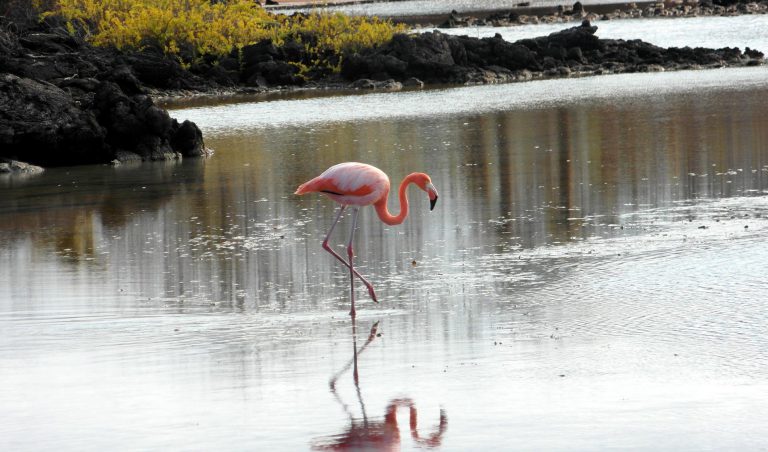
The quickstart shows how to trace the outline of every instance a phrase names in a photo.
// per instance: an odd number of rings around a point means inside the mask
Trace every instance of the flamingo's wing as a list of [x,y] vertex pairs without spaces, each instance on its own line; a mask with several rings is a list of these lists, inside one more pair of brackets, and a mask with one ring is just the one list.
[[295,194],[302,194],[312,192],[320,192],[340,196],[346,196],[365,197],[377,190],[389,189],[389,181],[386,175],[378,169],[370,165],[354,162],[347,162],[335,165],[328,169],[319,176],[301,185]]
[[365,196],[371,194],[374,190],[371,186],[364,184],[356,186],[348,186],[332,179],[319,176],[299,186],[295,194],[303,194],[317,192],[341,196]]

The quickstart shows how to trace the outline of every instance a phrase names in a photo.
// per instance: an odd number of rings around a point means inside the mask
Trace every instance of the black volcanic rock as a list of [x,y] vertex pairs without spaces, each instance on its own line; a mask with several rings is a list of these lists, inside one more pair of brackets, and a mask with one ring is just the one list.
[[301,50],[292,42],[284,48],[275,46],[272,41],[267,39],[255,44],[245,46],[240,50],[241,72],[241,80],[248,86],[262,86],[301,85],[305,81],[298,75],[298,68],[287,61],[287,53],[294,55],[296,59],[301,59]]
[[29,32],[19,36],[3,31],[0,42],[0,159],[24,161],[44,166],[104,163],[123,158],[148,159],[162,159],[203,155],[205,150],[200,131],[193,123],[178,124],[146,94],[149,89],[205,89],[206,82],[182,68],[177,62],[155,51],[127,54],[92,47],[81,40],[55,29]]
[[511,42],[504,41],[500,35],[482,39],[444,34],[437,31],[413,35],[398,35],[387,44],[352,55],[346,59],[342,67],[342,75],[349,80],[364,79],[382,80],[392,78],[402,81],[410,77],[416,77],[430,83],[491,83],[529,79],[535,77],[569,76],[573,74],[590,74],[612,72],[633,72],[646,71],[652,68],[663,70],[704,67],[739,66],[763,64],[763,53],[747,49],[744,53],[738,49],[670,48],[666,49],[638,40],[599,39],[596,35],[597,28],[585,20],[580,26],[569,28],[541,37]]
[[77,163],[97,163],[110,161],[113,155],[105,145],[106,129],[100,125],[92,111],[81,108],[71,96],[62,89],[44,81],[38,81],[9,74],[2,74],[0,78],[0,156],[42,165],[65,165]]
[[170,143],[172,148],[184,156],[204,156],[207,152],[204,143],[202,133],[195,123],[187,120],[180,124],[174,118],[171,125],[172,134]]

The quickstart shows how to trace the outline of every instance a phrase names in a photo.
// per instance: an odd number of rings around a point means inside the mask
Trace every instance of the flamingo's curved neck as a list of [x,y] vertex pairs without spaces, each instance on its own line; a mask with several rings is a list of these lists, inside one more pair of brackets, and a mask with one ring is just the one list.
[[404,178],[399,187],[399,191],[400,211],[398,215],[392,215],[389,211],[387,205],[388,197],[388,193],[373,205],[380,219],[385,223],[389,225],[397,225],[403,223],[408,214],[409,204],[406,192],[408,185],[414,182],[414,178],[419,177],[415,174],[410,174]]

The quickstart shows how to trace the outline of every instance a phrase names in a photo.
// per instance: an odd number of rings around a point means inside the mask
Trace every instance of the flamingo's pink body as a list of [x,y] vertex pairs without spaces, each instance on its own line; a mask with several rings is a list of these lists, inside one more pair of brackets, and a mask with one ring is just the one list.
[[[359,207],[373,205],[380,219],[385,223],[391,225],[401,224],[407,216],[409,205],[406,193],[407,186],[413,183],[428,194],[430,201],[430,209],[434,208],[438,194],[428,175],[421,173],[412,173],[404,178],[399,188],[400,211],[398,215],[392,215],[387,208],[387,202],[390,189],[390,181],[386,174],[377,168],[367,164],[354,162],[346,162],[332,166],[320,175],[300,185],[294,194],[300,195],[316,192],[326,195],[341,205],[340,211],[323,242],[323,247],[349,268],[352,284],[355,276],[359,277],[367,287],[372,298],[377,301],[372,285],[355,270],[352,261],[354,255],[352,245]],[[347,206],[354,206],[353,223],[347,248],[349,263],[343,259],[328,246],[328,239]],[[352,308],[350,314],[355,316],[354,301],[354,290],[352,286],[351,290]]]

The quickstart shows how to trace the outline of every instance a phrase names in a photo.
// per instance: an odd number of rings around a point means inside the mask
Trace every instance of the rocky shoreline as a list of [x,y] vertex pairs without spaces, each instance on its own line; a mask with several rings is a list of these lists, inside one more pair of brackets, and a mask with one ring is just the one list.
[[301,47],[294,42],[279,47],[266,40],[217,59],[204,59],[190,67],[182,67],[176,60],[150,48],[141,52],[127,53],[92,47],[53,22],[17,33],[0,32],[0,162],[7,163],[0,171],[19,171],[17,160],[43,166],[118,163],[123,161],[174,159],[209,155],[199,128],[188,120],[180,124],[154,102],[160,97],[220,93],[250,93],[290,89],[397,89],[435,84],[483,84],[599,74],[758,65],[765,61],[761,51],[746,49],[661,48],[645,42],[599,39],[595,27],[586,19],[581,25],[538,38],[507,43],[498,35],[485,39],[448,35],[437,31],[408,35],[397,35],[387,44],[346,56],[340,74],[300,77],[293,62],[301,57]]
[[409,77],[415,77],[429,83],[475,84],[512,82],[544,78],[635,72],[653,72],[669,70],[696,69],[732,66],[750,66],[764,64],[764,55],[758,50],[729,48],[717,49],[695,48],[663,48],[638,40],[599,39],[595,34],[598,28],[585,20],[581,25],[537,38],[520,40],[514,43],[503,40],[500,35],[479,39],[466,36],[449,35],[434,31],[412,36],[398,36],[386,45],[349,57],[341,72],[349,79],[399,80]]

